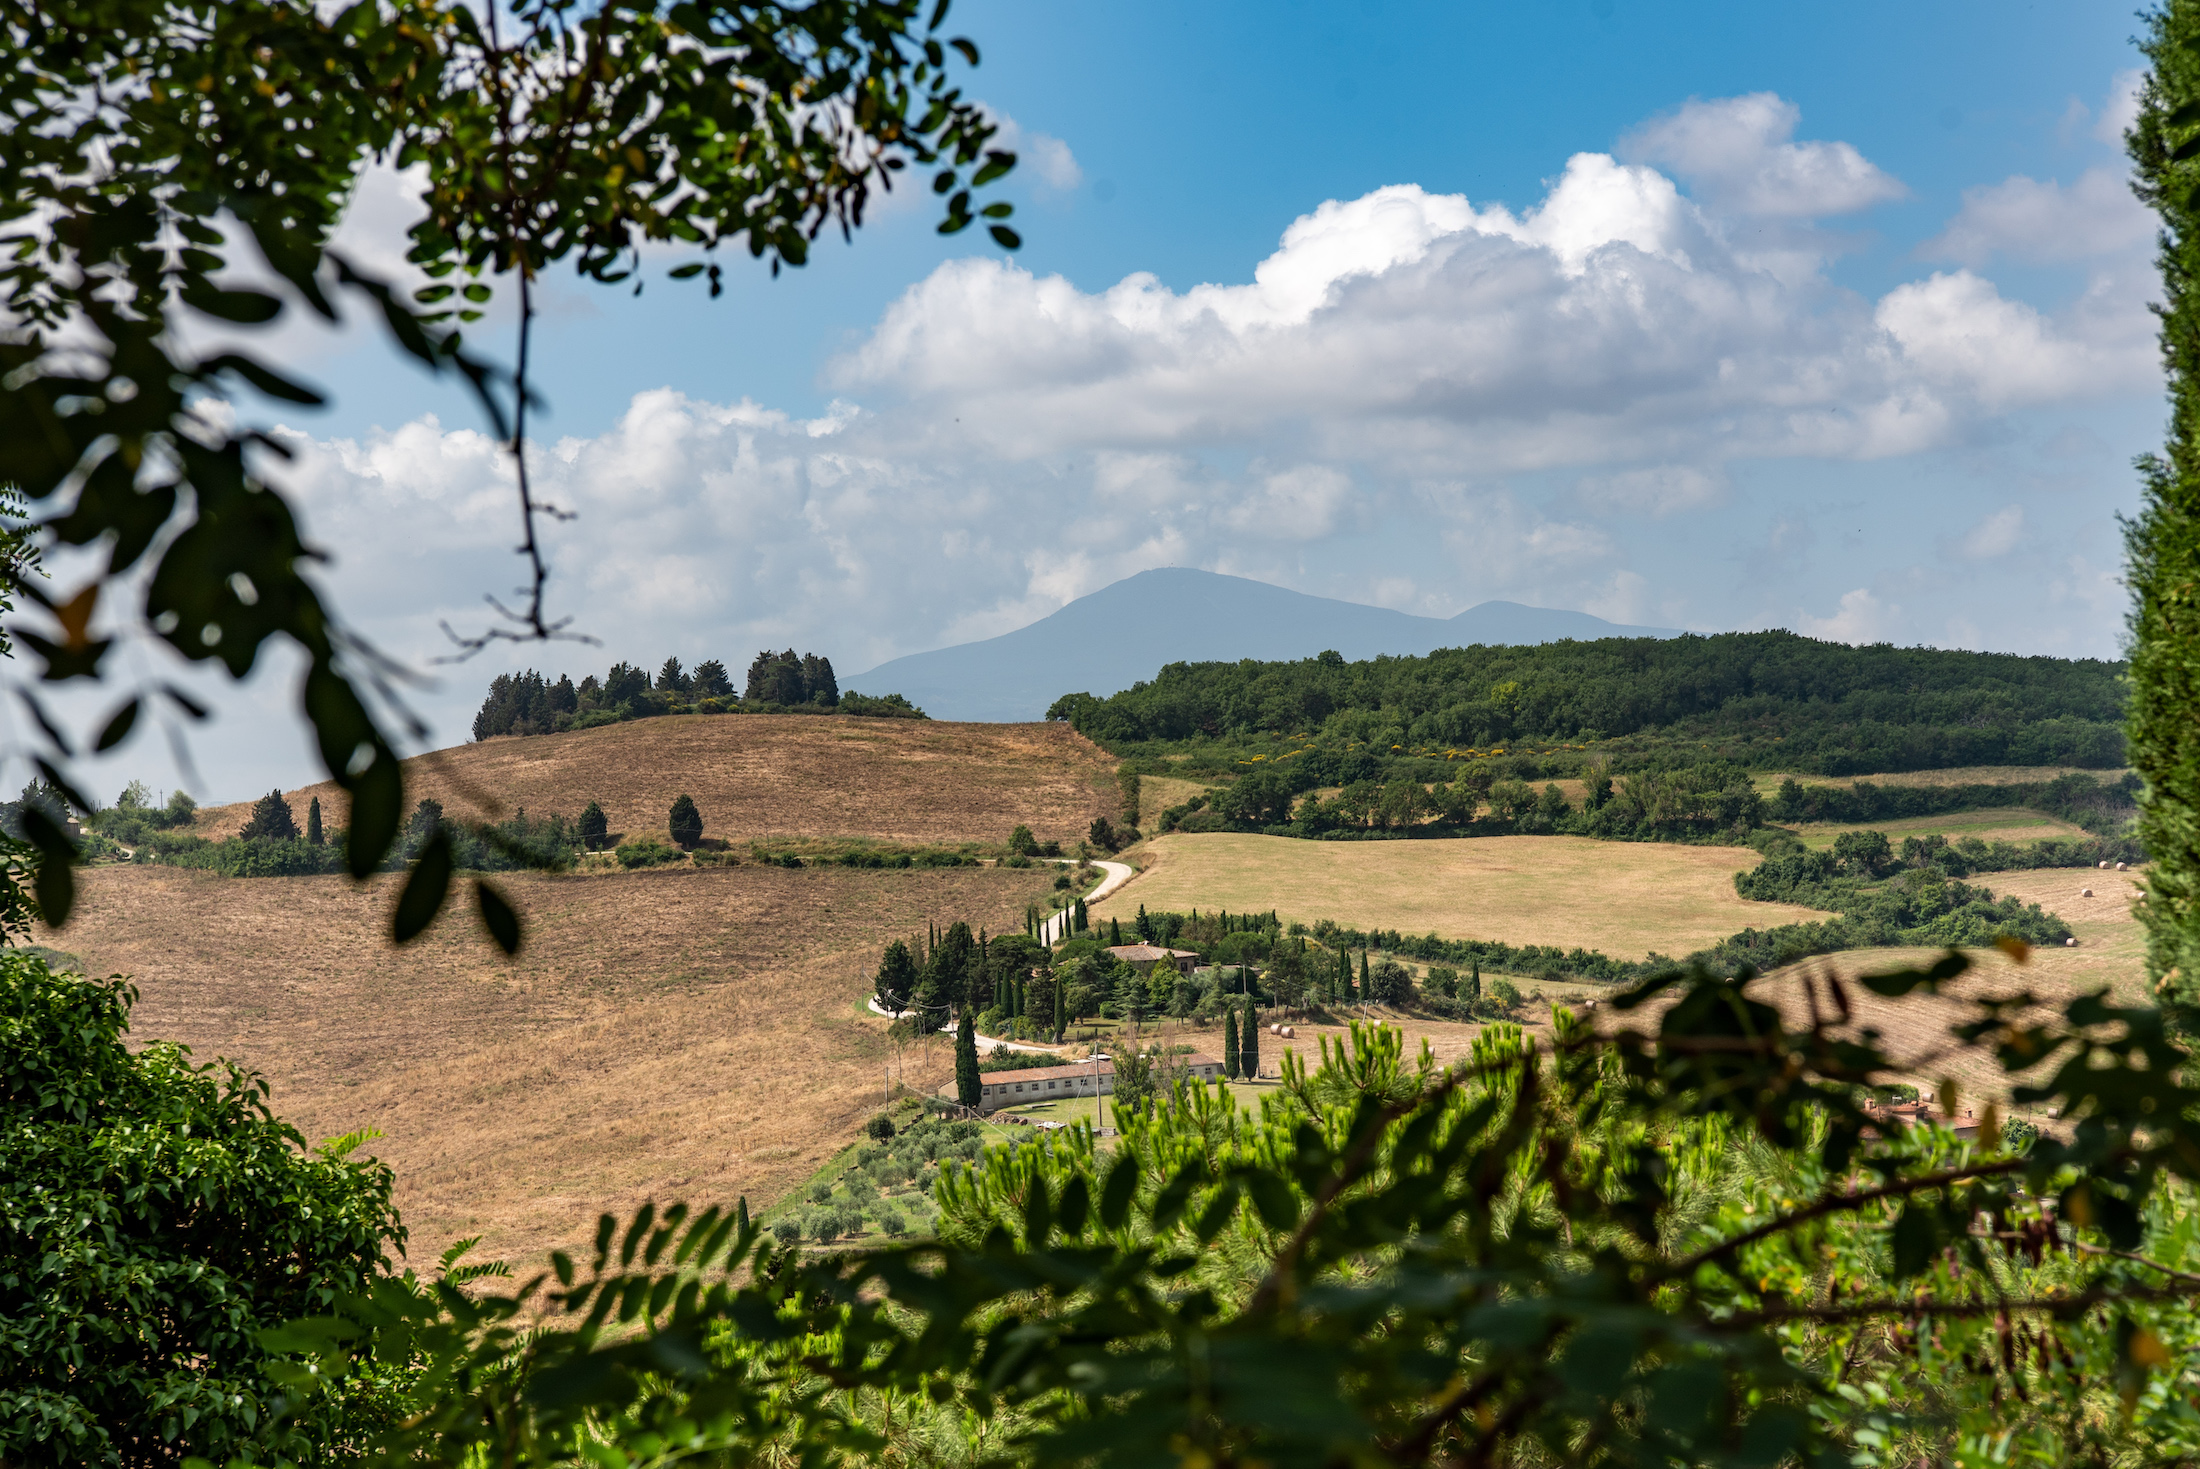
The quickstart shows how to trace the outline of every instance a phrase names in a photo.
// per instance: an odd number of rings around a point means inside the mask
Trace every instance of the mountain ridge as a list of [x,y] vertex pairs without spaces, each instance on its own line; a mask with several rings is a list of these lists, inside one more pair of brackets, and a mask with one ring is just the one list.
[[1297,659],[1334,649],[1351,661],[1384,655],[1422,655],[1441,647],[1623,637],[1673,638],[1680,630],[1615,624],[1586,613],[1497,601],[1481,603],[1446,620],[1308,594],[1241,577],[1179,567],[1143,571],[1078,599],[1026,626],[996,637],[896,658],[843,679],[843,686],[871,694],[902,693],[936,718],[988,722],[1037,720],[1060,694],[1082,691],[1102,698],[1152,677],[1172,662]]

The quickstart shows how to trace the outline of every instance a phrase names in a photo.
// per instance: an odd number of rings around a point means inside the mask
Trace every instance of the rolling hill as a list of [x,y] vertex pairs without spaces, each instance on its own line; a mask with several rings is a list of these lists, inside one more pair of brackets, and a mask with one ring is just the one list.
[[1254,580],[1185,568],[1143,572],[1076,600],[1036,623],[996,638],[898,658],[845,680],[845,686],[874,694],[900,692],[938,718],[980,721],[1037,720],[1061,694],[1081,691],[1104,697],[1153,677],[1175,661],[1296,660],[1331,648],[1354,660],[1476,644],[1536,644],[1568,638],[1672,637],[1674,630],[1615,625],[1585,613],[1488,601],[1446,620],[1294,592]]
[[[690,794],[704,814],[707,836],[740,844],[756,839],[855,837],[902,843],[999,842],[1018,824],[1030,825],[1038,839],[1075,843],[1096,816],[1116,816],[1115,761],[1064,724],[1007,725],[811,716],[698,715],[656,718],[561,734],[496,738],[415,757],[406,762],[409,799],[435,798],[453,813],[487,817],[517,809],[576,818],[591,799],[603,807],[612,831],[664,836],[667,811],[676,795]],[[217,838],[233,835],[249,816],[250,802],[201,810],[195,832]],[[309,798],[319,797],[329,823],[343,823],[344,797],[331,782],[285,793],[302,823]]]

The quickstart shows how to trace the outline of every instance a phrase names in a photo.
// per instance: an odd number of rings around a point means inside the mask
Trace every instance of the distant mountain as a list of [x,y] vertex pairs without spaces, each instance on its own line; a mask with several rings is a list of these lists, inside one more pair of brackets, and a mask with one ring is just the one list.
[[1673,637],[1678,630],[1617,625],[1584,613],[1531,607],[1504,601],[1485,602],[1446,620],[1299,593],[1249,579],[1184,568],[1145,571],[1084,597],[1027,627],[991,639],[898,658],[842,680],[843,687],[874,695],[899,691],[937,719],[980,721],[1037,720],[1060,694],[1082,691],[1103,697],[1154,677],[1165,664],[1181,661],[1298,659],[1333,648],[1350,661],[1382,655],[1421,655],[1442,647],[1618,637]]

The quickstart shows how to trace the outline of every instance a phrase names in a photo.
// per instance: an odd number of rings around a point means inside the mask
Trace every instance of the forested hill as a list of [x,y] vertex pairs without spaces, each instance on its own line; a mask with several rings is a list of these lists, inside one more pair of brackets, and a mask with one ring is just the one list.
[[1105,699],[1066,694],[1048,713],[1110,748],[1202,739],[1253,743],[1294,738],[1478,751],[1535,741],[1614,745],[1614,754],[1688,750],[1766,768],[1842,774],[1994,764],[2114,767],[2123,763],[2123,665],[2118,662],[1830,643],[1772,630],[1768,632],[1467,648],[1349,663],[1333,652],[1297,661],[1170,664],[1153,680]]

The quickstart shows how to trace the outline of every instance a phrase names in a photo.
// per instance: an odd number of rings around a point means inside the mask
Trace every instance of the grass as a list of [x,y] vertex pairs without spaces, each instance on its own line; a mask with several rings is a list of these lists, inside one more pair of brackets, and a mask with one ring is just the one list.
[[2025,841],[2062,837],[2088,838],[2090,834],[2077,826],[2037,812],[2019,808],[1994,808],[1915,818],[1853,824],[1801,824],[1793,828],[1807,847],[1830,848],[1841,833],[1872,829],[1883,833],[1898,846],[1906,836],[1942,835],[1953,841],[1966,838],[1994,841]]
[[[655,718],[560,735],[502,737],[407,760],[408,800],[432,796],[455,815],[490,815],[493,803],[576,819],[590,799],[602,805],[613,833],[664,838],[667,812],[676,795],[691,794],[704,815],[706,837],[734,844],[848,838],[919,845],[1004,842],[1016,824],[1030,825],[1037,839],[1075,846],[1096,816],[1116,814],[1115,761],[1064,724],[953,724],[905,720],[722,715]],[[194,830],[210,838],[233,834],[249,814],[249,802],[202,810]],[[345,800],[331,783],[287,793],[302,824],[308,798],[319,797],[327,822],[341,824]]]
[[1596,841],[1587,838],[1520,836],[1437,841],[1321,842],[1221,833],[1164,835],[1146,846],[1146,870],[1093,910],[1096,917],[1131,919],[1141,905],[1154,910],[1275,910],[1288,920],[1330,919],[1361,928],[1598,950],[1619,958],[1638,958],[1650,951],[1684,954],[1741,930],[1822,917],[1815,909],[1744,901],[1733,891],[1732,874],[1758,860],[1748,849]]
[[2042,767],[1976,766],[1932,770],[1844,776],[1776,773],[1758,773],[1752,778],[1755,789],[1768,797],[1775,794],[1782,782],[1791,778],[1803,784],[1848,788],[1862,782],[1879,786],[1944,787],[1971,784],[2044,783],[2072,773],[2089,775],[2106,784],[2119,780],[2127,772],[2120,770],[2101,771],[2059,766]]
[[[386,1134],[371,1150],[392,1164],[416,1262],[464,1235],[485,1235],[483,1258],[536,1259],[549,1246],[583,1247],[599,1209],[627,1214],[643,1200],[768,1204],[824,1166],[882,1104],[890,1048],[883,1021],[850,1004],[868,986],[881,944],[939,919],[1013,930],[1052,870],[689,868],[566,877],[508,875],[502,885],[528,924],[528,948],[506,962],[483,940],[470,909],[455,908],[403,952],[385,939],[395,879],[355,887],[342,878],[232,879],[161,867],[115,866],[82,871],[78,913],[62,939],[93,973],[126,972],[142,989],[132,1034],[139,1044],[163,1037],[255,1066],[270,1077],[273,1106],[313,1141],[369,1124]],[[913,1051],[901,1070],[907,1088],[927,1092],[951,1076],[951,1050],[936,1046],[929,1073]]]
[[1205,782],[1169,777],[1149,776],[1140,777],[1139,794],[1140,824],[1147,829],[1155,828],[1162,811],[1218,789],[1215,785]]

